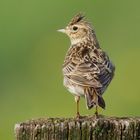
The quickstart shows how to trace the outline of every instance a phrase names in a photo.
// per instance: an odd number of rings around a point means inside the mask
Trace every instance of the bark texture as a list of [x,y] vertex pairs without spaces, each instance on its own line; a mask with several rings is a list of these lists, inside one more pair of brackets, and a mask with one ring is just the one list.
[[129,117],[131,118],[125,117],[120,118],[116,117],[107,117],[101,116],[98,118],[93,117],[95,116],[87,116],[80,119],[70,118],[45,118],[33,120],[29,120],[25,122],[19,123],[15,125],[15,130],[16,140],[140,140],[140,117]]

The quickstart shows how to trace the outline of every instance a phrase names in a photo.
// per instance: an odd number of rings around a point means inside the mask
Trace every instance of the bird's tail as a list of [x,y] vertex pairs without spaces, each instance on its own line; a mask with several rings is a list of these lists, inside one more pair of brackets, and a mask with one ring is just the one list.
[[101,108],[105,109],[105,102],[102,96],[103,95],[98,95],[98,104]]
[[95,106],[93,105],[97,105],[104,109],[105,109],[105,102],[102,96],[101,95],[97,95],[95,91],[92,95],[90,93],[86,93],[85,96],[87,108],[90,109],[93,107]]

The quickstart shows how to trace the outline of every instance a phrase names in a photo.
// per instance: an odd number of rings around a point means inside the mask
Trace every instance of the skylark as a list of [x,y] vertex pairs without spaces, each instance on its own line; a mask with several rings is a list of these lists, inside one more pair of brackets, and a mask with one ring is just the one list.
[[107,54],[101,49],[98,41],[96,37],[95,32],[91,24],[86,20],[82,14],[77,14],[70,22],[66,27],[67,28],[63,29],[57,30],[64,33],[68,35],[70,39],[71,43],[70,48],[69,48],[64,61],[63,68],[64,82],[64,86],[74,95],[76,103],[77,103],[77,110],[76,114],[79,119],[80,115],[79,110],[79,106],[80,96],[85,97],[86,103],[87,108],[90,109],[95,106],[96,108],[95,114],[98,115],[98,106],[99,106],[104,109],[105,109],[105,102],[102,96],[104,92],[107,88],[111,81],[114,75],[115,67],[110,60]]

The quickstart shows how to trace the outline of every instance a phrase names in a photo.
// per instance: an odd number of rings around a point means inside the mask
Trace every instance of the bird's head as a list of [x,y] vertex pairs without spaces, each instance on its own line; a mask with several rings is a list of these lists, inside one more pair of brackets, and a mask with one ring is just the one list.
[[66,27],[66,28],[58,30],[59,31],[64,33],[68,35],[71,41],[71,44],[75,44],[82,41],[83,40],[90,36],[91,33],[92,35],[92,31],[93,31],[91,26],[90,23],[85,20],[83,15],[82,14],[78,14],[75,16],[74,17]]

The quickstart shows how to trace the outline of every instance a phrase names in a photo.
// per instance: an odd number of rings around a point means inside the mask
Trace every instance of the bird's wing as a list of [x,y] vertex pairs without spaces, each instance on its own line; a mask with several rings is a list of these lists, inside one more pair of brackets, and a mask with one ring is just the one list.
[[101,84],[102,84],[102,88],[98,88],[97,91],[98,93],[103,94],[106,89],[110,83],[114,75],[115,67],[109,59],[107,55],[106,56],[104,60],[104,62],[101,66],[100,64],[101,67],[100,68],[101,71],[99,75],[98,74],[98,78]]
[[[67,76],[71,82],[78,84],[78,85],[94,87],[102,87],[102,86],[98,80],[97,80],[95,76],[94,78],[95,73],[98,72],[98,69],[96,65],[92,64],[92,67],[90,63],[85,63],[87,64],[81,63],[80,64],[76,66],[73,70],[74,71],[69,72],[64,74],[64,76]],[[66,68],[62,69],[65,71],[69,66],[65,69]]]
[[[104,85],[101,83],[105,83],[105,80],[109,81],[108,80],[109,76],[112,71],[110,67],[108,67],[109,58],[107,56],[101,49],[96,49],[96,50],[92,48],[83,48],[83,50],[80,50],[79,53],[77,52],[74,53],[74,51],[70,50],[67,55],[63,66],[63,70],[64,76],[67,76],[71,82],[84,86],[88,86],[96,88],[100,88]],[[74,55],[71,55],[72,54]]]

